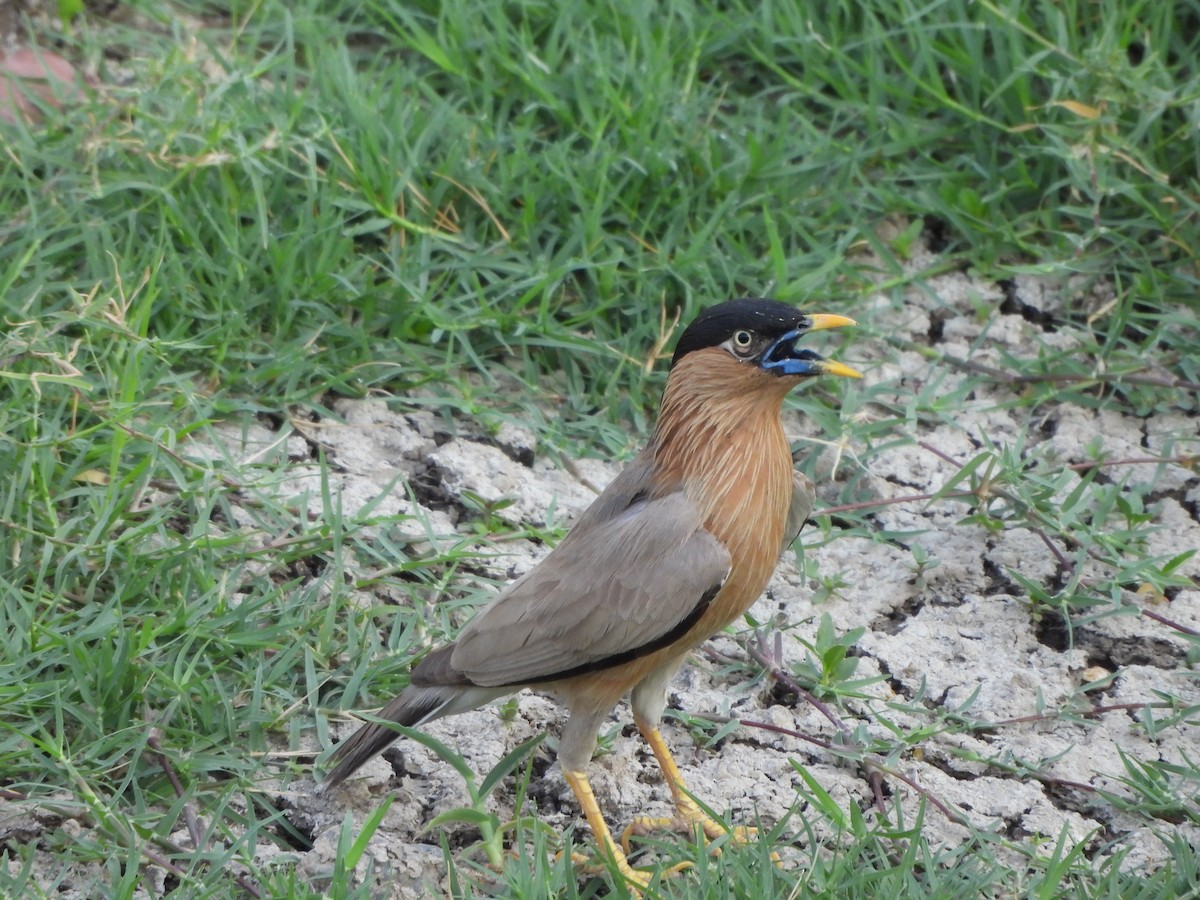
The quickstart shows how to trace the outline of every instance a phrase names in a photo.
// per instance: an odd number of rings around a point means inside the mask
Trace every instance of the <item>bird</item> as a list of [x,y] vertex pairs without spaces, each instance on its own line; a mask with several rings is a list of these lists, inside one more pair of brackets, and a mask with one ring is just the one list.
[[[624,696],[629,695],[633,719],[660,766],[678,818],[637,822],[684,822],[713,840],[728,832],[693,800],[659,728],[669,682],[692,650],[744,614],[764,590],[783,552],[795,541],[816,498],[811,480],[795,470],[781,415],[784,400],[793,388],[817,375],[862,378],[857,370],[798,345],[809,332],[857,324],[843,315],[804,313],[783,301],[742,297],[704,308],[677,340],[652,436],[645,446],[598,496],[543,561],[504,588],[466,624],[454,642],[428,652],[411,670],[409,685],[380,711],[379,719],[411,727],[470,710],[527,687],[557,694],[569,711],[558,745],[558,760],[600,850],[635,894],[649,886],[651,874],[633,867],[609,830],[586,774],[601,725]],[[371,721],[334,749],[322,790],[333,788],[399,736],[382,721]]]

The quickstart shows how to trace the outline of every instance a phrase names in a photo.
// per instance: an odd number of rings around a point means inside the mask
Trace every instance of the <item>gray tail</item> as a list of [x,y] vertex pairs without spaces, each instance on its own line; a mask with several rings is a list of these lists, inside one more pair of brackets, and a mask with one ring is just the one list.
[[[327,774],[321,789],[327,790],[337,786],[355,771],[399,737],[397,732],[380,723],[371,722],[364,725],[348,739],[340,743],[329,760],[335,767]],[[380,713],[380,717],[405,726],[416,726],[456,710],[448,709],[463,691],[459,687],[422,687],[410,686],[390,702]]]

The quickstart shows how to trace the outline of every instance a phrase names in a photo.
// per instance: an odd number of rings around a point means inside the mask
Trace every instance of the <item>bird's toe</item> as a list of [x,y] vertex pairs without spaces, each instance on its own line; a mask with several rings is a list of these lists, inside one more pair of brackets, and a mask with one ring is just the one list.
[[[658,831],[668,831],[684,834],[694,834],[698,827],[707,841],[714,841],[726,837],[733,844],[745,844],[756,840],[759,829],[749,826],[731,826],[710,816],[693,803],[680,803],[674,817],[658,817],[640,816],[632,820],[623,832],[620,839],[622,848],[629,854],[632,837],[649,834]],[[718,847],[713,849],[715,853],[721,852]]]

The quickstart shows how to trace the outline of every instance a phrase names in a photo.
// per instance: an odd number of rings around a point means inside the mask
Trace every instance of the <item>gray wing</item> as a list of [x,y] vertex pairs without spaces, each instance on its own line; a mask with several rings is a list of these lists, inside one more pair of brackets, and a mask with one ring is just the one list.
[[784,532],[784,540],[780,553],[786,551],[796,539],[810,515],[815,502],[815,489],[811,479],[799,472],[793,472],[793,482],[792,499],[790,504]]
[[520,685],[555,680],[629,661],[666,645],[687,631],[707,607],[729,574],[732,559],[723,545],[702,526],[697,510],[681,492],[650,499],[640,487],[646,480],[638,460],[617,478],[545,560],[502,592],[466,626],[450,652],[450,668],[478,686]]

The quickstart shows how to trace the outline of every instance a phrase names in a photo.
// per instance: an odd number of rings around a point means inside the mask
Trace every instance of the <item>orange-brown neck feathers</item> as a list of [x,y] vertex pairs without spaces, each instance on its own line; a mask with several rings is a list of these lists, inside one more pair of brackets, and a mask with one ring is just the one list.
[[653,440],[657,476],[663,485],[680,484],[701,509],[705,526],[738,556],[740,547],[767,542],[772,562],[777,556],[791,495],[792,463],[790,449],[779,418],[784,397],[799,379],[769,374],[751,363],[739,362],[723,349],[714,347],[690,353],[678,361],[669,376]]
[[[688,457],[719,451],[707,437],[715,438],[744,433],[766,437],[766,432],[775,432],[785,448],[780,416],[783,400],[798,379],[770,374],[751,363],[739,362],[723,349],[714,347],[691,353],[677,362],[669,376],[654,437],[660,467],[674,463],[690,468],[685,461]],[[779,451],[778,442],[772,449]]]

